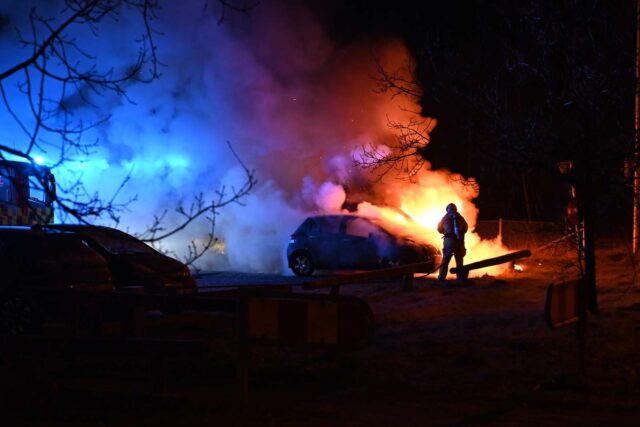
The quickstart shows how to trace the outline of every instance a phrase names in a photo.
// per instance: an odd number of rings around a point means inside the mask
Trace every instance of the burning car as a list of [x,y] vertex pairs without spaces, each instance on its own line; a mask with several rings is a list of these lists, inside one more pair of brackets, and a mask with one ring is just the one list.
[[354,215],[326,215],[307,218],[292,235],[287,248],[288,267],[298,276],[310,276],[316,269],[337,270],[369,270],[407,264],[427,262],[432,264],[428,272],[434,270],[441,260],[441,252],[432,245],[419,243],[409,237],[395,235],[388,231],[375,220]]

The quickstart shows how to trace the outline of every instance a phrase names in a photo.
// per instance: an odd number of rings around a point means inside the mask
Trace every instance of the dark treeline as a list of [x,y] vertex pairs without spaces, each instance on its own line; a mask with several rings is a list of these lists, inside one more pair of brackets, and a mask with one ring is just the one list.
[[612,2],[590,0],[536,1],[448,1],[398,2],[357,0],[319,7],[337,42],[394,35],[403,38],[416,56],[416,76],[424,92],[421,102],[425,114],[438,119],[438,125],[424,154],[435,168],[445,167],[477,178],[481,186],[481,194],[477,202],[481,210],[481,218],[502,218],[544,220],[561,220],[567,200],[565,178],[558,173],[557,161],[571,160],[581,167],[578,176],[583,178],[587,169],[591,173],[598,218],[610,221],[614,205],[618,224],[630,224],[632,202],[628,171],[633,169],[635,32],[636,2],[631,0]]

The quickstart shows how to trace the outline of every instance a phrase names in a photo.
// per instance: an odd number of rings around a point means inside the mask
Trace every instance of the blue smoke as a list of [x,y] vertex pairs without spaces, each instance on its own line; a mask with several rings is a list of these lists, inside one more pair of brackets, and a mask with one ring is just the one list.
[[[345,185],[360,173],[351,166],[352,150],[386,134],[383,103],[371,89],[372,64],[367,49],[353,46],[337,49],[308,11],[295,2],[280,1],[264,2],[248,16],[229,14],[220,26],[218,2],[198,0],[164,1],[154,22],[161,77],[151,84],[133,83],[127,86],[127,97],[112,93],[96,94],[85,88],[65,94],[64,105],[75,122],[92,123],[107,117],[108,121],[82,134],[82,141],[95,144],[89,156],[71,151],[66,162],[53,170],[62,187],[80,178],[90,192],[97,191],[108,199],[128,175],[132,178],[119,194],[119,200],[137,197],[122,214],[120,228],[139,233],[151,222],[154,215],[168,208],[167,227],[178,223],[181,217],[172,210],[180,203],[189,204],[195,194],[203,193],[206,200],[214,200],[221,188],[239,187],[244,179],[243,170],[225,144],[229,140],[246,165],[256,169],[260,185],[241,205],[232,205],[219,212],[216,232],[225,242],[224,250],[210,253],[201,264],[202,268],[274,272],[285,270],[284,251],[289,235],[315,206],[311,198],[302,193],[303,183],[330,181]],[[102,22],[94,35],[85,25],[68,28],[84,50],[93,54],[98,65],[122,72],[136,57],[141,29],[139,17],[125,9],[118,19]],[[64,18],[62,1],[12,1],[0,5],[5,24],[0,27],[0,69],[5,69],[29,55],[29,48],[20,48],[13,26],[29,35],[28,12],[34,6],[42,16],[53,17],[52,26]],[[22,148],[27,139],[7,110],[0,109],[1,144]],[[27,128],[33,127],[25,100],[16,87],[23,76],[3,82],[19,117],[23,117]],[[165,248],[181,254],[190,240],[200,238],[208,226],[203,222],[164,244]],[[36,153],[49,163],[57,161],[59,140],[50,135]],[[60,86],[48,81],[46,90],[58,97]]]

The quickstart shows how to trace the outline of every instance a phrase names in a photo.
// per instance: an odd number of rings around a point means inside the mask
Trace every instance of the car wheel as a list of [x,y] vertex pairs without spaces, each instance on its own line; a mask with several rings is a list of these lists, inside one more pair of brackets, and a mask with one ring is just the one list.
[[313,273],[314,269],[313,261],[311,257],[308,253],[304,252],[296,252],[291,258],[291,269],[295,275],[304,277],[309,276]]
[[41,326],[41,321],[33,305],[23,298],[15,296],[8,296],[0,299],[0,333],[11,335],[27,334],[40,332]]

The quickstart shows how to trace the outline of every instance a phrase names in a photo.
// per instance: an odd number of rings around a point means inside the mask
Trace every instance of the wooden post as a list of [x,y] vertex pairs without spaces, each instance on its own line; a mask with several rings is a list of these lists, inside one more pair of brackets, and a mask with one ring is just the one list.
[[575,326],[576,342],[577,374],[583,376],[586,372],[586,346],[587,324],[587,303],[586,299],[587,295],[587,280],[580,280],[577,287],[578,313],[579,319]]
[[583,376],[586,372],[587,321],[588,311],[594,314],[598,314],[596,280],[595,245],[593,207],[593,187],[591,149],[591,141],[590,136],[586,136],[583,145],[582,159],[578,166],[578,185],[576,190],[579,208],[582,213],[582,237],[579,249],[584,258],[584,279],[580,283],[578,289],[578,304],[579,320],[576,325],[577,355],[578,373]]
[[586,309],[593,314],[599,314],[599,310],[597,300],[596,271],[595,244],[592,194],[593,188],[590,166],[587,167],[585,178],[585,186],[582,197],[584,214],[583,221],[584,244],[585,288],[585,293],[584,298]]

